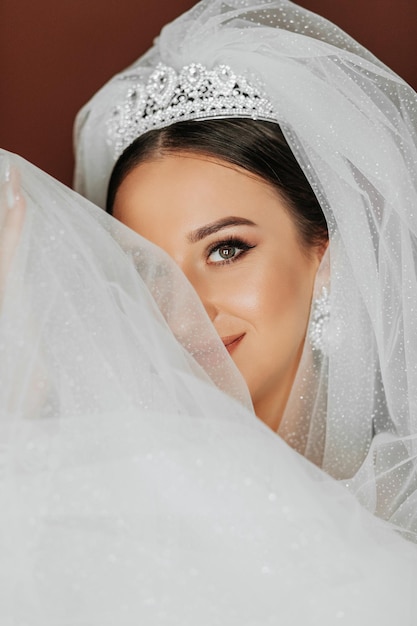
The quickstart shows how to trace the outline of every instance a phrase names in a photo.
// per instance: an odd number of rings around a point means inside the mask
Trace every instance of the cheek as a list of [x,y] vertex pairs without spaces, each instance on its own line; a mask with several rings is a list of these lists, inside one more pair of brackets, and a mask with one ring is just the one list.
[[262,332],[263,327],[270,329],[270,324],[275,333],[287,332],[291,329],[295,331],[299,326],[304,332],[308,319],[315,274],[302,265],[289,266],[276,264],[271,264],[266,267],[258,267],[256,272],[246,277],[242,288],[235,293],[234,303],[247,318],[256,328],[258,332]]
[[[213,301],[219,311],[239,319],[248,324],[255,330],[257,335],[269,334],[273,341],[273,336],[292,335],[295,341],[294,333],[304,333],[308,320],[314,280],[314,273],[303,261],[289,265],[280,259],[275,258],[266,263],[243,264],[232,271],[226,271],[213,279],[211,294]],[[200,285],[194,285],[198,293]]]

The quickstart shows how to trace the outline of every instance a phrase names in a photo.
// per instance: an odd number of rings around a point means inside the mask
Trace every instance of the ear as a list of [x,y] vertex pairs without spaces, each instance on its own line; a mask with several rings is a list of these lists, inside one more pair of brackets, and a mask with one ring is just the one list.
[[327,238],[321,242],[317,245],[315,247],[315,254],[319,263],[320,263],[329,245],[329,239]]

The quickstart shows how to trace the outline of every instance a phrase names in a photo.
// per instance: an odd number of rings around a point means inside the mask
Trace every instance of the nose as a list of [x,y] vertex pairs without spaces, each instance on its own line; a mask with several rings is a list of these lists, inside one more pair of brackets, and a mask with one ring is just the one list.
[[209,278],[201,275],[198,271],[188,269],[182,266],[181,268],[198,295],[211,321],[213,323],[219,312],[219,308],[216,302],[216,297],[215,286]]

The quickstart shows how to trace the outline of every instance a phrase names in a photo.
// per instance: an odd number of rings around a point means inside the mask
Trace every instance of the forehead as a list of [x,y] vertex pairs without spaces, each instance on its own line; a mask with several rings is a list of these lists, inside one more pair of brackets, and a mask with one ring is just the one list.
[[158,220],[164,215],[168,220],[174,216],[178,220],[184,219],[198,222],[216,219],[232,214],[252,219],[255,211],[259,214],[266,209],[283,203],[275,189],[267,182],[240,167],[208,156],[185,153],[166,155],[143,162],[130,171],[120,186],[116,196],[113,215],[122,221],[132,220],[133,214],[145,225]]

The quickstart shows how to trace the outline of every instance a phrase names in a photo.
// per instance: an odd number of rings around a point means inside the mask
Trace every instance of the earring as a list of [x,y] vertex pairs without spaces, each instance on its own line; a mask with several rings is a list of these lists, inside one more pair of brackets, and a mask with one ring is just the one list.
[[328,346],[328,336],[327,338],[330,315],[330,298],[328,288],[323,286],[319,297],[315,298],[313,302],[310,323],[309,337],[310,343],[313,349],[321,352],[326,353]]

